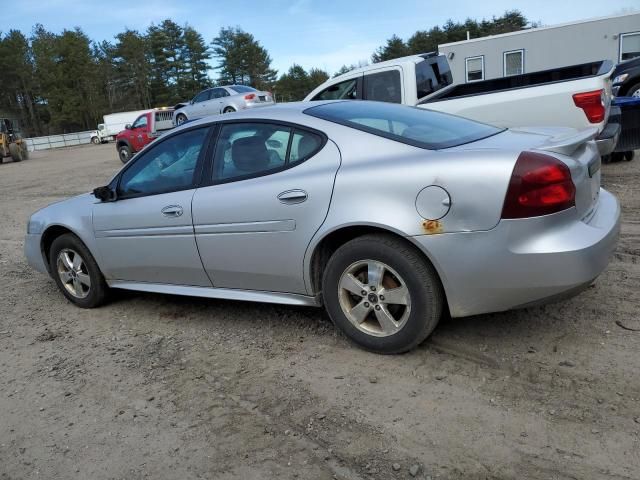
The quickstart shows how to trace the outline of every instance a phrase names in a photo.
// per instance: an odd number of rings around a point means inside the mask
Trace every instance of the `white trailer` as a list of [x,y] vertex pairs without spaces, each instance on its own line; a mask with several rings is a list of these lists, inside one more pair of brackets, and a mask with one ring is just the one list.
[[114,140],[116,135],[120,132],[124,130],[127,124],[132,124],[138,116],[149,111],[150,109],[145,110],[122,112],[109,114],[103,116],[103,123],[99,124],[97,130],[91,132],[91,142],[95,144],[106,143],[109,141]]

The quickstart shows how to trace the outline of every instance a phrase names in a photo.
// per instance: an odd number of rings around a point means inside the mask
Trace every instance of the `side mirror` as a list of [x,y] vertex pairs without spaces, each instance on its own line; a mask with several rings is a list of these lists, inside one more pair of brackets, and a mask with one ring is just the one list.
[[132,128],[131,124],[126,124],[125,127],[126,130],[130,130]]
[[94,189],[93,194],[96,198],[103,202],[116,201],[116,192],[108,186],[103,186]]

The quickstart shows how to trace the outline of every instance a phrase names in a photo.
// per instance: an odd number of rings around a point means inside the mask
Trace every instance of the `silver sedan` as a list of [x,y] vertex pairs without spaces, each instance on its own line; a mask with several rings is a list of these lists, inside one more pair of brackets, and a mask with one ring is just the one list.
[[111,288],[294,305],[324,306],[335,324],[351,339],[368,350],[385,353],[406,352],[427,338],[445,312],[457,317],[514,309],[567,296],[589,285],[605,268],[618,239],[620,210],[616,198],[600,187],[600,158],[591,131],[552,129],[504,130],[446,114],[392,104],[338,101],[289,104],[206,119],[181,126],[144,149],[103,188],[41,209],[29,219],[25,245],[27,259],[34,268],[52,276],[63,294],[73,303],[87,309],[104,303]]
[[275,103],[271,92],[257,90],[249,86],[241,85],[230,85],[217,87],[208,89],[201,92],[192,99],[188,104],[176,109],[173,116],[174,124],[179,126],[187,121],[201,118],[212,115],[231,113],[241,110],[273,105]]

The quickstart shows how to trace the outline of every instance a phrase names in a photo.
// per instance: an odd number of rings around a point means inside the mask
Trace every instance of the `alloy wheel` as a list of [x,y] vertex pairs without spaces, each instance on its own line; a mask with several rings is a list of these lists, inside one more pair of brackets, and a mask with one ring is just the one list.
[[401,330],[408,320],[411,309],[411,299],[409,290],[405,282],[397,272],[388,265],[382,262],[374,260],[362,260],[352,264],[345,270],[340,278],[338,289],[339,303],[346,318],[359,330],[367,334],[380,337],[390,336]]
[[87,267],[83,259],[75,250],[65,248],[59,252],[57,259],[57,273],[64,287],[70,294],[76,298],[86,298],[89,294],[91,287],[91,282]]

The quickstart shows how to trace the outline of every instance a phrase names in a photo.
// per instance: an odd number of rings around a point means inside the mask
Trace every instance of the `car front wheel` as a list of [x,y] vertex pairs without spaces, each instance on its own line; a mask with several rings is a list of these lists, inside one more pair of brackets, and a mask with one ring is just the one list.
[[130,147],[127,145],[123,145],[119,147],[118,146],[118,151],[119,157],[122,163],[125,164],[129,161],[132,155]]
[[93,308],[102,304],[107,299],[108,287],[100,270],[92,255],[83,243],[74,234],[64,234],[54,240],[51,246],[49,254],[49,262],[50,270],[57,285],[66,298],[76,305],[82,308]]
[[376,234],[359,237],[341,246],[330,258],[323,276],[323,295],[325,306],[333,322],[353,341],[368,350],[386,354],[401,353],[412,349],[426,339],[436,326],[442,314],[444,296],[438,276],[433,267],[416,248],[393,236]]

